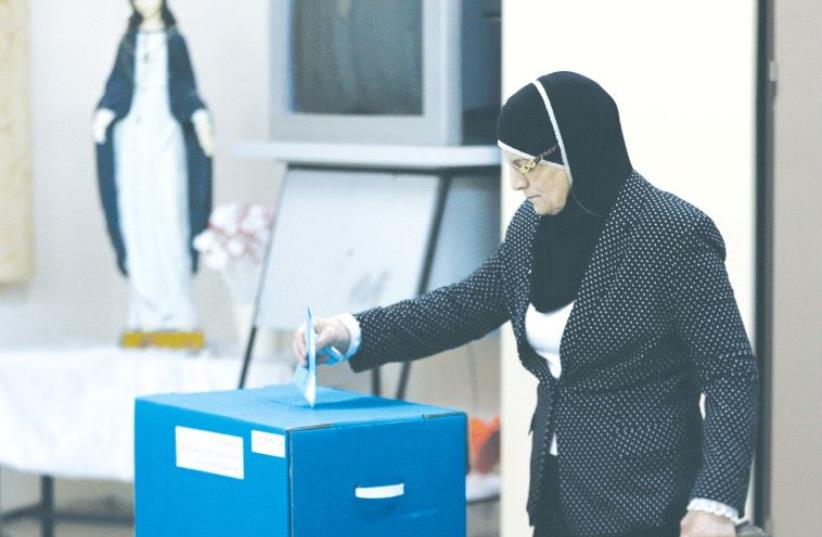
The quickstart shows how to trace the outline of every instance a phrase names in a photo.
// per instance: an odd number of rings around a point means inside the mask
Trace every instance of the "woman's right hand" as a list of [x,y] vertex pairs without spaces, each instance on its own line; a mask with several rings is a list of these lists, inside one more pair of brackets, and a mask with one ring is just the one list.
[[106,140],[106,132],[108,127],[116,116],[115,112],[106,108],[100,108],[95,113],[92,126],[94,140],[98,144],[103,144]]
[[[324,353],[318,352],[325,347],[332,346],[342,353],[346,352],[350,343],[350,333],[344,323],[338,319],[332,318],[314,318],[314,329],[316,336],[316,356],[318,364],[324,363],[328,360],[328,356]],[[305,332],[306,326],[304,322],[294,333],[292,340],[292,350],[300,365],[307,366],[307,351],[305,343]]]

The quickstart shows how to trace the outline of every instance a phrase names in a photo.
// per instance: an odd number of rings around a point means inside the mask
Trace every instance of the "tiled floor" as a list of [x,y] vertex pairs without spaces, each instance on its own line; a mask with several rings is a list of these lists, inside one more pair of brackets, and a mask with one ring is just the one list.
[[472,505],[468,507],[468,537],[499,537],[499,503],[496,502]]
[[[56,529],[55,537],[133,537],[133,531],[129,528],[119,528],[107,526],[96,527],[84,525],[59,524]],[[36,523],[22,522],[7,525],[4,530],[8,537],[40,537],[39,527]]]
[[[468,537],[495,537],[499,536],[498,527],[498,503],[487,503],[469,507],[468,526]],[[106,526],[97,526],[66,524],[58,524],[54,537],[133,537],[133,531],[129,528]],[[40,537],[39,526],[32,522],[22,521],[7,525],[3,529],[7,537]]]

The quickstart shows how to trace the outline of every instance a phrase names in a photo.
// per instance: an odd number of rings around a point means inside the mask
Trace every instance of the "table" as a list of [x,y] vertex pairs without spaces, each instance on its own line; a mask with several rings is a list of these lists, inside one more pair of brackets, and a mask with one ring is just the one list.
[[[3,350],[0,354],[0,465],[41,476],[41,498],[39,503],[0,515],[0,536],[3,522],[26,517],[36,517],[42,521],[42,537],[52,537],[54,520],[66,519],[94,522],[113,522],[99,517],[74,513],[58,513],[54,511],[54,478],[109,480],[129,482],[133,480],[133,402],[135,397],[154,393],[215,391],[236,389],[242,362],[239,353],[224,353],[207,348],[197,353],[155,349],[127,350],[112,346],[58,348]],[[253,387],[290,382],[294,365],[286,361],[257,360],[249,373],[247,387]]]

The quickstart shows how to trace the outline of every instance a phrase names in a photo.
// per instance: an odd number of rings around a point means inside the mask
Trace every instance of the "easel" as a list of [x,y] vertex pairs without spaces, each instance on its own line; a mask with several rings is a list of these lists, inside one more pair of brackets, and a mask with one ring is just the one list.
[[[356,164],[348,161],[342,165],[334,163],[333,151],[317,148],[313,150],[307,149],[304,144],[288,144],[262,143],[241,145],[239,155],[259,158],[277,158],[288,162],[290,157],[295,157],[296,163],[289,163],[288,169],[299,168],[303,155],[325,155],[328,160],[320,165],[312,163],[312,167],[325,167],[330,170],[361,169],[378,170],[405,174],[422,173],[437,175],[438,182],[433,219],[429,228],[422,267],[419,273],[416,288],[416,295],[421,295],[430,289],[432,273],[449,195],[455,177],[466,172],[498,178],[498,150],[494,147],[454,148],[386,148],[384,152],[371,148],[379,161]],[[246,342],[242,369],[238,383],[240,389],[244,388],[254,349],[262,297],[264,270],[257,293],[251,327]],[[404,399],[410,377],[411,362],[404,362],[402,366],[394,398]],[[371,369],[371,394],[383,395],[382,377],[380,368]],[[425,158],[420,158],[420,152],[428,149],[433,159],[425,165],[419,166],[420,161],[425,163]],[[391,159],[392,150],[395,154],[412,155],[413,162],[406,161],[407,156],[402,157],[400,162]],[[270,261],[271,244],[276,233],[272,233],[269,243],[266,264]],[[476,159],[480,155],[479,163],[473,165],[465,157]],[[347,155],[351,152],[337,146],[340,155]]]

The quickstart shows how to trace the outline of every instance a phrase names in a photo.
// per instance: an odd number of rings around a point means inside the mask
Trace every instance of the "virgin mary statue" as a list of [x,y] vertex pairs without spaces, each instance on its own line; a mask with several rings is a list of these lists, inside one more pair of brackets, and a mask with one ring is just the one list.
[[99,188],[109,236],[115,251],[118,268],[130,283],[127,328],[122,340],[124,346],[157,346],[195,348],[204,345],[195,305],[193,278],[197,268],[197,257],[192,238],[205,229],[211,209],[213,136],[209,114],[198,93],[186,43],[165,0],[130,0],[133,12],[117,51],[115,63],[95,112],[93,126],[96,145]]

